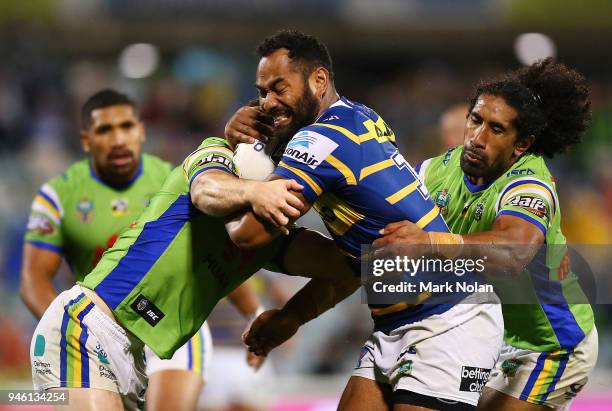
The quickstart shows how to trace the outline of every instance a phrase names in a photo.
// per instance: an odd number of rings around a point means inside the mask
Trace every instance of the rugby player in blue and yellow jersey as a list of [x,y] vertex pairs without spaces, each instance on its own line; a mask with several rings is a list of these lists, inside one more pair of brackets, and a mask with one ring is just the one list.
[[[272,117],[274,131],[270,145],[287,144],[271,179],[294,179],[305,187],[299,195],[306,205],[303,214],[312,206],[319,213],[356,275],[360,274],[361,245],[369,245],[379,237],[379,230],[391,222],[408,219],[426,231],[449,232],[446,224],[420,183],[414,171],[398,151],[393,131],[372,109],[337,95],[334,83],[331,59],[325,46],[313,37],[294,31],[282,31],[262,41],[258,49],[260,59],[256,76],[260,110]],[[360,360],[362,367],[350,379],[340,404],[340,410],[373,410],[387,391],[393,391],[388,403],[397,410],[450,409],[454,410],[473,409],[477,402],[479,392],[460,390],[462,366],[490,370],[496,362],[502,339],[501,309],[497,304],[463,304],[472,301],[469,294],[455,293],[443,304],[371,306],[375,326],[373,334],[366,344],[368,351]],[[250,212],[235,219],[229,234],[240,247],[256,247],[270,241],[279,231],[262,223]],[[226,126],[226,137],[244,142],[256,127],[244,112],[256,113],[253,108],[244,108]],[[418,350],[404,350],[418,343]],[[419,364],[411,370],[407,364]],[[367,368],[367,375],[360,372]]]

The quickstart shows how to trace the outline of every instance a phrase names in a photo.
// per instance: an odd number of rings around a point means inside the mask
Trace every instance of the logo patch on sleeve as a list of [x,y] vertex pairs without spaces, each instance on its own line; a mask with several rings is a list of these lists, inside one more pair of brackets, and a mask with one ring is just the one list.
[[313,170],[329,155],[338,147],[338,144],[327,137],[312,131],[302,131],[293,137],[288,144],[285,150],[284,155],[298,162],[305,164]]
[[46,216],[37,214],[32,214],[29,218],[27,226],[27,230],[41,235],[50,235],[54,233],[54,227],[51,222]]
[[233,164],[231,160],[225,156],[218,154],[212,153],[200,159],[196,165],[196,167],[200,167],[209,164],[220,164],[230,169],[230,170],[234,170]]
[[140,294],[130,306],[134,310],[153,327],[158,324],[161,319],[166,315],[149,300],[141,294]]
[[530,196],[520,195],[511,199],[508,203],[509,205],[516,206],[520,207],[533,214],[541,218],[543,218],[546,214],[546,206],[543,200],[539,198]]

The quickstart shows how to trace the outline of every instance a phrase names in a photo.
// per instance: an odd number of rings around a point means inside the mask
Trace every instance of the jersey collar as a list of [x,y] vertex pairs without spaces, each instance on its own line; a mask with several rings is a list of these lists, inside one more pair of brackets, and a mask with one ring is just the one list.
[[134,175],[130,180],[123,184],[117,185],[113,185],[106,182],[101,179],[97,174],[94,167],[91,158],[89,161],[89,168],[91,177],[95,180],[104,185],[113,189],[119,190],[123,190],[128,188],[142,175],[143,165],[143,158],[141,155],[140,159],[139,164],[137,171]]
[[492,180],[486,183],[482,184],[475,184],[471,183],[467,177],[464,172],[464,177],[463,179],[466,186],[471,193],[477,193],[482,191],[486,189],[493,184],[495,180]]
[[328,111],[333,108],[342,106],[350,108],[349,100],[344,97],[340,96],[339,95],[339,99],[327,108],[313,123],[317,123],[321,118],[325,116]]

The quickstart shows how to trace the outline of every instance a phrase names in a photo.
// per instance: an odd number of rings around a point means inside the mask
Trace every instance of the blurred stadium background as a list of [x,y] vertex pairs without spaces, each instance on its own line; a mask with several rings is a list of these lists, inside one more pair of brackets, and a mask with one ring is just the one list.
[[[606,0],[573,2],[514,0],[335,0],[227,0],[89,0],[4,0],[0,1],[0,267],[0,388],[30,388],[28,348],[35,321],[18,298],[18,285],[22,240],[31,200],[38,186],[81,156],[78,135],[80,106],[87,96],[103,87],[113,87],[136,97],[147,132],[146,150],[177,164],[206,136],[222,134],[225,122],[235,109],[254,96],[255,44],[279,28],[295,28],[316,35],[328,45],[334,60],[337,86],[341,94],[375,108],[395,130],[402,153],[414,164],[442,151],[454,136],[450,119],[442,114],[450,107],[465,101],[476,80],[551,55],[583,72],[590,81],[594,120],[582,147],[550,163],[560,191],[565,235],[574,243],[612,244],[612,79],[612,3]],[[263,410],[333,410],[371,325],[367,310],[356,296],[309,326],[271,358],[276,376],[259,381]],[[599,362],[590,382],[576,402],[573,410],[612,410],[612,309],[604,304],[596,307],[600,341]],[[300,285],[294,279],[280,278],[274,281],[280,295],[289,296]],[[67,269],[57,286],[64,289],[71,280]],[[265,294],[268,276],[256,280]],[[310,217],[309,224],[318,225],[317,217]]]

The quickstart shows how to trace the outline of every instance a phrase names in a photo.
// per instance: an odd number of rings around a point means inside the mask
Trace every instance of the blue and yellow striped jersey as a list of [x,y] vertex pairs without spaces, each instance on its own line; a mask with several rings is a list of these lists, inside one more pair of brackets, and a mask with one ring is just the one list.
[[340,249],[350,257],[357,258],[361,253],[361,246],[371,244],[379,235],[379,230],[392,222],[408,219],[427,231],[449,232],[446,224],[418,179],[416,173],[399,152],[395,142],[394,133],[379,115],[366,106],[341,98],[320,116],[315,123],[301,129],[289,142],[282,159],[274,173],[287,178],[294,179],[305,186],[303,194],[321,216]]
[[[290,141],[274,174],[287,178],[294,179],[304,186],[303,195],[321,216],[339,248],[348,257],[354,273],[359,276],[362,245],[369,245],[380,236],[379,230],[392,222],[408,220],[427,231],[448,232],[448,227],[412,168],[398,151],[393,131],[378,114],[366,106],[341,98],[321,115],[315,123],[301,129]],[[454,304],[432,304],[406,308],[406,303],[393,306],[371,306],[377,329],[388,330],[450,309]],[[450,299],[455,303],[465,296],[457,295]]]

